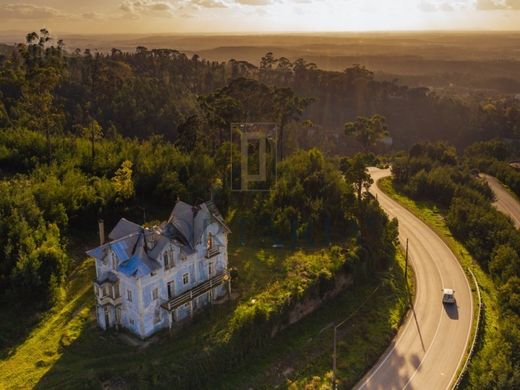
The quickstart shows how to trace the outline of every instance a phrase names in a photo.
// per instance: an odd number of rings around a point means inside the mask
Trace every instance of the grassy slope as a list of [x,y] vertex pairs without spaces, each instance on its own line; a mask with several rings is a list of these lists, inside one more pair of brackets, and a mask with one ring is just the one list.
[[[190,326],[171,338],[165,333],[158,336],[158,342],[144,349],[124,344],[116,333],[99,331],[95,323],[91,282],[94,275],[93,261],[85,259],[74,271],[67,287],[65,303],[51,310],[36,327],[28,331],[28,336],[4,359],[0,361],[0,388],[20,388],[37,386],[43,388],[97,388],[105,381],[114,385],[119,377],[133,377],[131,387],[145,387],[161,385],[175,372],[176,365],[191,351],[208,346],[227,322],[237,302],[214,307],[202,313]],[[402,281],[403,275],[401,256],[399,263],[386,274],[356,285],[315,313],[280,334],[266,348],[248,358],[236,372],[225,373],[211,386],[217,388],[247,388],[253,383],[258,387],[287,386],[292,382],[301,385],[313,380],[329,382],[331,359],[332,324],[355,312],[354,316],[340,332],[338,355],[338,375],[349,384],[354,383],[377,359],[384,350],[393,336],[406,309],[406,296]],[[240,279],[236,287],[242,294],[241,299],[248,299],[271,281],[283,277],[282,260],[294,250],[235,246],[230,252],[230,265],[238,267]],[[370,304],[356,311],[369,296]],[[280,373],[289,368],[288,380]],[[387,280],[387,284],[379,287],[382,278]],[[393,280],[393,287],[388,287],[388,280]],[[81,249],[74,255],[81,256]]]
[[[400,203],[431,227],[447,244],[457,257],[468,275],[468,269],[471,269],[475,276],[479,285],[483,303],[484,317],[485,319],[481,325],[481,340],[477,346],[475,358],[478,358],[479,353],[485,346],[496,332],[498,315],[497,304],[497,298],[494,284],[489,276],[472,257],[461,243],[454,238],[446,224],[445,219],[445,210],[440,210],[434,203],[414,201],[407,197],[397,192],[393,186],[390,178],[386,178],[379,181],[379,187],[388,195]],[[471,276],[467,275],[472,287],[473,292],[475,292]],[[471,372],[471,363],[468,370]]]
[[12,351],[6,359],[0,362],[0,388],[18,388],[34,386],[38,381],[62,355],[63,349],[77,337],[90,316],[92,304],[92,292],[91,281],[93,277],[93,260],[87,260],[75,270],[67,287],[68,302],[44,316],[39,325],[32,330],[22,344]]
[[[386,272],[349,288],[337,298],[279,335],[262,351],[250,357],[245,366],[228,373],[215,384],[215,388],[266,388],[281,387],[302,388],[308,385],[329,387],[331,379],[333,325],[348,317],[351,317],[338,331],[338,377],[343,387],[351,387],[379,358],[395,334],[408,307],[408,299],[404,285],[404,257],[399,253],[397,262]],[[412,277],[409,273],[409,284]]]

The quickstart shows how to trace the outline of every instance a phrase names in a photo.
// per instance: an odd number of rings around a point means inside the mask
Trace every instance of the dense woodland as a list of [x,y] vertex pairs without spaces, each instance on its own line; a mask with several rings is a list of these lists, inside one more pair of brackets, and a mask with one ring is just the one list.
[[394,182],[402,191],[415,199],[434,202],[445,210],[448,227],[455,237],[461,241],[472,255],[492,278],[498,293],[499,315],[499,329],[492,339],[487,342],[472,363],[473,367],[469,379],[472,388],[518,388],[520,384],[520,234],[510,219],[492,207],[493,193],[484,181],[478,178],[478,172],[482,171],[499,176],[519,194],[517,185],[520,179],[520,173],[509,166],[505,160],[513,155],[518,155],[519,149],[497,140],[475,144],[467,148],[464,155],[457,155],[455,149],[445,144],[418,144],[413,146],[408,153],[397,158],[393,166]]
[[[65,279],[73,266],[67,253],[70,235],[92,232],[99,217],[110,223],[125,215],[139,222],[148,222],[142,210],[170,209],[177,198],[194,203],[213,197],[230,222],[246,226],[241,233],[259,237],[274,235],[276,240],[356,241],[360,249],[358,260],[378,269],[385,266],[393,252],[397,228],[363,190],[372,183],[365,166],[376,161],[367,154],[378,140],[390,133],[396,146],[406,146],[420,140],[448,140],[459,146],[496,137],[511,139],[520,137],[520,102],[509,99],[493,101],[439,97],[426,88],[409,88],[394,82],[376,81],[372,72],[359,64],[340,72],[323,71],[301,59],[293,62],[266,53],[258,67],[243,61],[212,62],[174,50],[137,48],[132,54],[115,49],[109,54],[64,50],[63,41],[53,42],[46,30],[27,35],[27,41],[0,55],[0,289],[2,301],[47,307],[60,300]],[[495,342],[509,366],[496,366],[493,359],[480,361],[482,371],[490,372],[477,387],[507,387],[519,383],[518,354],[519,235],[506,218],[490,208],[491,191],[474,177],[471,168],[480,168],[498,176],[518,193],[519,177],[509,169],[506,162],[513,154],[499,154],[486,142],[468,148],[466,158],[459,158],[454,149],[443,145],[414,146],[408,155],[397,159],[394,171],[396,179],[411,196],[433,200],[449,209],[449,226],[494,278],[503,298],[501,336]],[[276,186],[267,194],[232,194],[229,181],[231,171],[229,131],[232,122],[274,121],[278,126],[280,163]],[[502,264],[512,256],[518,260],[516,266]],[[353,157],[337,157],[362,151]]]
[[326,157],[316,148],[290,155],[280,144],[280,155],[286,159],[279,164],[277,185],[267,194],[231,194],[229,183],[230,171],[229,150],[234,147],[227,138],[231,121],[275,121],[283,138],[284,128],[294,121],[303,120],[304,110],[312,102],[311,98],[297,96],[291,88],[267,85],[257,80],[229,75],[227,65],[207,62],[170,50],[147,50],[140,47],[134,55],[115,51],[108,56],[64,52],[62,42],[52,43],[46,31],[27,35],[27,43],[19,45],[12,55],[2,58],[0,73],[1,120],[0,137],[0,171],[2,175],[0,198],[0,233],[5,239],[0,242],[0,285],[3,297],[12,302],[51,304],[60,298],[64,281],[72,266],[67,255],[69,236],[94,231],[97,218],[103,218],[109,226],[124,214],[142,224],[159,211],[169,210],[177,198],[194,203],[213,198],[232,224],[237,223],[242,234],[279,240],[321,240],[327,243],[337,239],[344,241],[357,235],[373,255],[373,263],[386,258],[384,228],[388,220],[360,191],[371,182],[365,171],[366,162],[361,156],[341,161]]

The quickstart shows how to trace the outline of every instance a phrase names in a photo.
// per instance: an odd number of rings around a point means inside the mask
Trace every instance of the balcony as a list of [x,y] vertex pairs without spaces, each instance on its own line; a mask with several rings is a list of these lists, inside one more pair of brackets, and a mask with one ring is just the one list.
[[226,271],[210,279],[179,295],[174,297],[168,301],[164,302],[161,306],[166,310],[171,311],[189,302],[205,293],[209,291],[213,288],[223,284],[230,279]]
[[121,304],[122,303],[122,299],[121,296],[115,297],[110,295],[107,295],[100,297],[98,295],[97,300],[98,304],[102,306],[109,304],[115,306],[117,306]]
[[208,259],[218,255],[220,253],[219,248],[218,246],[214,246],[207,249],[205,257]]
[[97,281],[94,281],[94,289],[98,305],[104,306],[109,304],[115,306],[122,304],[122,298],[119,292],[119,282],[116,280],[108,280],[108,279],[101,282]]

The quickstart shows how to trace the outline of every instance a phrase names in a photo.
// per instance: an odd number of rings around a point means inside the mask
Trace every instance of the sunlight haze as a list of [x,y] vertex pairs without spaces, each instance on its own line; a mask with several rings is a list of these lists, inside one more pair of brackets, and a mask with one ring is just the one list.
[[520,0],[393,0],[193,0],[94,0],[90,1],[64,0],[22,1],[0,0],[0,31],[39,29],[43,25],[56,32],[79,33],[176,33],[217,32],[269,32],[364,31],[445,30],[517,30],[520,25]]

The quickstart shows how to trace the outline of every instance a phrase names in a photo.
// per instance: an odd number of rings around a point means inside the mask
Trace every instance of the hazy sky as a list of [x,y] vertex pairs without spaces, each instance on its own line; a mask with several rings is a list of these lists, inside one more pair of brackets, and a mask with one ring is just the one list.
[[520,30],[520,0],[303,0],[88,0],[0,0],[0,30],[15,30],[29,31],[45,26],[53,32],[102,33],[122,32],[155,33],[175,32],[306,31],[361,31],[384,30],[429,30],[440,29],[463,30]]

